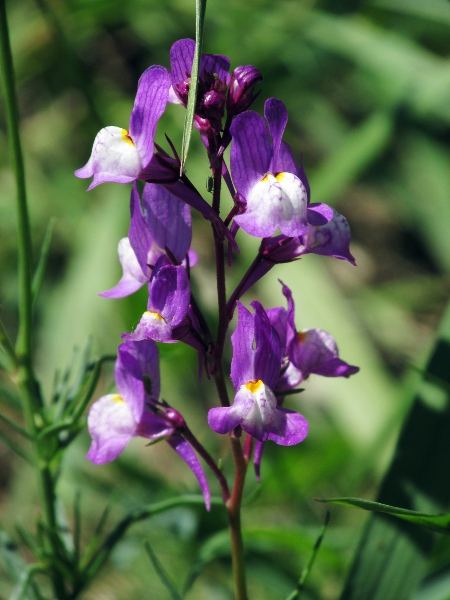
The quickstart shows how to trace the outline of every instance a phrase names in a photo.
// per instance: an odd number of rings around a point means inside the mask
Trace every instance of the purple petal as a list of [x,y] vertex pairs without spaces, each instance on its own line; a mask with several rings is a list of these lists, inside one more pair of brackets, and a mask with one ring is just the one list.
[[230,66],[230,62],[229,58],[223,55],[213,54],[203,54],[201,58],[200,69],[200,77],[204,76],[205,73],[216,75],[218,79],[228,85],[230,81],[230,76],[229,72]]
[[209,511],[211,506],[210,497],[210,492],[207,479],[200,463],[195,453],[189,443],[180,436],[173,436],[167,440],[169,444],[186,463],[196,477],[201,489],[204,498],[207,511]]
[[231,364],[231,378],[236,391],[242,385],[254,379],[254,344],[256,346],[254,318],[248,309],[241,303],[237,301],[238,313],[238,324],[236,329],[231,338],[233,349],[233,356]]
[[[339,259],[346,260],[355,266],[357,264],[349,249],[351,235],[347,219],[329,207],[327,207],[332,214],[327,223],[317,226],[310,225],[306,240],[306,245],[307,251],[316,254],[334,257]],[[309,208],[308,215],[308,222],[312,213]],[[328,205],[317,205],[322,207]],[[309,206],[314,208],[314,205]]]
[[172,78],[173,88],[178,96],[177,86],[185,81],[185,79],[191,75],[193,59],[195,50],[195,41],[191,39],[181,39],[173,44],[170,51],[171,74]]
[[308,205],[307,214],[308,225],[309,224],[315,227],[319,227],[325,225],[331,221],[335,213],[335,212],[331,207],[326,204],[322,203],[314,203]]
[[159,313],[172,328],[180,324],[186,315],[189,307],[190,299],[190,287],[188,278],[184,267],[168,265],[160,268],[155,267],[149,289],[148,311]]
[[253,111],[246,111],[235,118],[230,128],[233,139],[230,158],[233,181],[237,191],[242,198],[246,199],[250,191],[264,176],[269,170],[272,154],[270,136],[263,118]]
[[279,336],[276,331],[272,326],[268,317],[260,302],[255,301],[250,304],[255,310],[254,320],[255,330],[254,370],[254,376],[253,380],[257,380],[261,379],[268,387],[273,389],[277,381],[280,369],[283,352]]
[[[155,245],[164,252],[166,247],[179,263],[183,262],[191,244],[192,236],[192,230],[190,210],[189,206],[162,186],[157,184],[145,184],[143,194],[143,200],[145,211],[145,221],[147,228],[150,233]],[[155,264],[158,256],[154,256],[151,264]]]
[[284,414],[285,420],[283,434],[269,433],[268,438],[276,443],[280,445],[289,446],[297,444],[304,440],[308,432],[308,424],[306,419],[299,413],[282,408],[278,408],[278,411]]
[[170,422],[150,412],[144,412],[140,421],[137,426],[135,435],[154,441],[166,438],[173,435],[175,428]]
[[159,361],[158,349],[155,343],[150,340],[139,342],[130,342],[122,343],[118,349],[118,360],[123,367],[137,380],[141,380],[145,377],[148,383],[151,387],[151,394],[146,389],[145,398],[147,403],[157,401],[160,394],[160,384]]
[[256,480],[259,482],[260,480],[260,467],[265,444],[266,443],[257,441],[255,445],[254,454],[254,468]]
[[266,313],[272,326],[278,334],[283,352],[285,352],[287,344],[286,343],[287,321],[288,313],[284,307],[278,307],[274,308],[268,309],[267,308]]
[[277,169],[280,146],[283,134],[288,120],[288,116],[286,108],[282,101],[275,98],[271,98],[265,101],[264,114],[269,126],[269,130],[273,141],[273,152],[270,170],[272,174],[276,174],[279,170]]
[[110,394],[102,397],[93,404],[89,412],[88,419],[88,427],[92,440],[91,445],[86,458],[97,464],[103,464],[111,461],[118,457],[124,449],[128,442],[134,434],[136,429],[136,423],[130,408],[123,398],[117,394]]
[[208,415],[208,423],[211,428],[214,431],[221,434],[227,433],[237,427],[242,422],[241,414],[232,406],[230,407],[217,407],[209,410]]
[[[138,190],[136,184],[132,188],[130,198],[130,213],[131,217],[128,235],[130,243],[142,272],[147,275],[147,281],[150,279],[151,271],[148,265],[150,264],[154,265],[156,261],[151,263],[149,254],[153,255],[152,251],[154,244],[154,240],[151,232],[148,226],[144,215],[142,211],[141,203]],[[161,251],[157,258],[165,252]]]
[[108,298],[122,298],[133,293],[142,287],[149,279],[149,275],[145,276],[131,246],[128,238],[124,238],[119,241],[118,250],[119,258],[123,271],[122,277],[116,286],[110,290],[97,294],[100,296]]
[[309,374],[314,373],[330,377],[336,377],[341,376],[348,377],[360,370],[359,368],[349,365],[340,359],[338,355],[338,349],[334,338],[328,333],[319,329],[310,329],[299,332],[289,345],[289,356],[294,366],[302,372],[303,379],[307,378]]
[[[166,108],[171,81],[170,75],[164,67],[156,65],[147,69],[139,79],[138,88],[133,109],[130,120],[130,136],[135,144],[141,159],[142,169],[145,171],[146,166],[150,163],[154,153],[154,140],[157,123]],[[142,173],[140,178],[145,179]]]

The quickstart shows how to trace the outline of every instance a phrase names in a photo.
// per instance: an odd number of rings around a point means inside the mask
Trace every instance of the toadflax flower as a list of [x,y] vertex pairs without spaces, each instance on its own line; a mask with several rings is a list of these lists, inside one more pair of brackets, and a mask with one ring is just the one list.
[[[130,203],[131,221],[128,237],[120,240],[119,245],[119,258],[123,271],[123,276],[117,285],[110,290],[99,294],[108,298],[121,298],[135,292],[150,280],[152,270],[159,258],[168,254],[177,264],[181,264],[185,259],[190,247],[192,236],[192,226],[189,206],[174,196],[162,186],[154,184],[145,184],[142,196],[142,207],[136,184],[132,187]],[[190,256],[190,266],[196,261],[193,252]]]
[[96,136],[93,147],[91,156],[87,164],[75,172],[76,176],[82,178],[94,177],[89,189],[105,182],[130,183],[138,179],[147,180],[152,173],[149,166],[154,156],[154,140],[157,123],[166,108],[171,82],[171,76],[163,66],[154,65],[146,70],[140,78],[137,92],[128,130],[113,126],[104,127]]
[[308,233],[307,214],[308,191],[306,178],[303,171],[296,166],[289,146],[281,140],[288,118],[286,107],[280,100],[273,98],[266,101],[264,111],[269,130],[261,116],[252,111],[247,111],[237,116],[229,129],[233,139],[231,151],[231,171],[239,201],[245,206],[244,210],[234,218],[234,222],[251,235],[264,238],[273,235],[278,229],[287,236],[300,236]]
[[189,310],[190,298],[190,286],[186,271],[183,266],[165,265],[165,257],[161,257],[155,267],[149,285],[149,298],[147,308],[135,330],[132,334],[122,334],[123,339],[138,341],[146,339],[151,339],[161,342],[174,342],[178,340],[173,337],[174,329],[182,324]]
[[210,492],[204,471],[193,449],[183,437],[184,420],[179,413],[167,405],[159,402],[160,383],[158,349],[153,341],[148,340],[140,342],[125,342],[119,346],[115,370],[117,393],[103,396],[92,405],[88,417],[88,427],[92,440],[87,456],[94,464],[103,464],[115,460],[123,451],[131,438],[139,436],[148,439],[153,442],[164,439],[182,458],[193,472],[198,481],[204,496],[206,506],[209,511],[210,504]]
[[242,304],[238,302],[238,326],[231,338],[233,346],[233,357],[231,367],[231,378],[236,391],[233,406],[213,408],[209,411],[208,422],[212,429],[219,433],[227,433],[238,426],[261,442],[271,440],[280,445],[293,445],[303,441],[309,431],[306,419],[298,413],[279,406],[273,391],[279,376],[283,349],[278,334],[272,326],[261,304],[257,302],[252,302],[256,314],[251,314]]
[[271,325],[278,331],[284,350],[284,367],[276,386],[277,392],[286,391],[294,388],[311,375],[315,374],[328,377],[349,377],[360,370],[357,366],[350,365],[340,358],[337,345],[333,337],[328,333],[320,329],[308,329],[298,332],[295,325],[295,307],[291,290],[281,282],[283,295],[287,298],[287,310],[281,307],[266,310]]

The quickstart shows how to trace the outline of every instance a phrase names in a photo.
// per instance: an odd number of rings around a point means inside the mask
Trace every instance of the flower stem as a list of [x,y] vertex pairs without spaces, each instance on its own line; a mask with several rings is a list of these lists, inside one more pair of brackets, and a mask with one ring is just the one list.
[[235,594],[236,600],[247,600],[247,595],[244,556],[244,549],[241,525],[240,512],[247,468],[247,464],[242,451],[240,440],[232,433],[230,437],[235,466],[235,479],[230,499],[227,504],[231,544]]
[[[2,75],[8,134],[12,166],[15,177],[17,194],[19,291],[19,326],[15,349],[17,370],[17,381],[22,393],[23,408],[29,434],[33,440],[38,469],[39,485],[47,535],[52,556],[56,559],[60,550],[55,511],[54,478],[45,456],[45,449],[38,441],[38,427],[35,419],[43,405],[39,386],[35,377],[32,362],[32,244],[27,202],[24,164],[20,138],[18,110],[13,63],[9,37],[5,0],[0,0],[0,68]],[[60,600],[67,598],[63,577],[56,567],[50,567],[54,594]]]

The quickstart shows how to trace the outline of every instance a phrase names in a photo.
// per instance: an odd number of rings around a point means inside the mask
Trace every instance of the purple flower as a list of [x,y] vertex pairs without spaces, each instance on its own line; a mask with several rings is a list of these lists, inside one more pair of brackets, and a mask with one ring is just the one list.
[[150,339],[161,342],[174,342],[178,340],[173,337],[173,330],[182,324],[188,312],[190,301],[190,286],[186,271],[182,266],[167,265],[165,257],[161,257],[153,271],[149,286],[149,298],[147,308],[135,330],[132,334],[122,334],[123,339],[136,341]]
[[352,265],[356,265],[355,260],[350,251],[350,230],[347,220],[328,205],[321,203],[309,204],[307,210],[308,230],[305,236],[290,237],[285,235],[263,238],[261,242],[257,257],[231,296],[228,305],[228,312],[231,318],[234,311],[236,301],[278,263],[287,263],[297,260],[303,256],[311,253],[328,256],[349,261]]
[[[195,112],[194,126],[201,132],[206,133],[213,132],[217,135],[221,130],[221,123],[224,113],[227,87],[230,81],[229,69],[230,65],[229,59],[223,55],[202,54],[200,62],[197,102]],[[190,81],[195,48],[195,42],[191,39],[183,39],[174,43],[170,52],[172,87],[174,94],[180,103],[186,107],[190,85]]]
[[184,420],[178,412],[164,404],[159,403],[160,383],[158,350],[154,342],[148,340],[140,342],[126,342],[119,346],[115,370],[115,378],[118,393],[103,396],[92,405],[88,418],[88,427],[92,440],[87,456],[94,464],[103,464],[116,459],[122,452],[132,437],[143,437],[152,441],[166,440],[189,466],[199,483],[204,496],[207,509],[210,509],[210,494],[206,477],[195,453],[189,444],[182,436]]
[[189,206],[174,196],[162,186],[154,184],[145,184],[143,192],[142,207],[136,185],[132,187],[130,205],[131,221],[128,238],[123,238],[119,243],[119,257],[123,270],[123,275],[117,286],[99,295],[110,298],[121,298],[134,292],[150,280],[152,269],[160,257],[169,255],[177,264],[181,264],[188,253],[192,237],[192,230]]
[[88,189],[105,182],[128,183],[140,179],[145,180],[149,178],[149,174],[155,170],[149,166],[154,156],[154,140],[157,123],[166,108],[171,82],[170,74],[164,67],[156,65],[147,69],[140,78],[136,98],[130,120],[129,130],[113,126],[109,126],[102,129],[95,139],[91,156],[87,164],[75,172],[76,176],[82,178],[94,178]]
[[279,337],[269,320],[261,304],[253,301],[252,306],[255,310],[254,316],[240,303],[238,303],[238,327],[232,336],[233,354],[231,369],[231,378],[236,391],[233,406],[214,408],[209,411],[208,422],[212,429],[219,433],[227,433],[238,426],[261,442],[269,439],[280,445],[293,445],[303,441],[307,434],[308,428],[307,421],[302,415],[279,406],[273,391],[278,379],[282,356],[282,349]]
[[288,306],[287,311],[281,307],[267,310],[267,315],[272,325],[280,335],[284,348],[284,368],[276,386],[276,391],[286,391],[294,388],[312,374],[322,375],[328,377],[349,377],[359,371],[359,367],[350,365],[339,358],[338,348],[334,339],[329,333],[319,329],[309,329],[298,332],[295,325],[295,307],[291,290],[282,282],[282,294],[286,297]]
[[298,168],[293,159],[292,153],[288,145],[281,140],[288,118],[286,107],[280,100],[273,98],[266,101],[264,110],[269,132],[263,118],[253,111],[247,111],[237,116],[230,128],[233,140],[231,152],[231,168],[233,179],[239,198],[245,205],[244,212],[235,217],[234,221],[249,234],[259,237],[269,237],[279,229],[287,236],[301,236],[308,232],[307,217],[308,187],[303,170]]
[[254,88],[262,79],[261,71],[250,65],[237,67],[232,73],[228,92],[226,105],[228,114],[237,115],[248,109],[255,99],[258,94],[254,95]]

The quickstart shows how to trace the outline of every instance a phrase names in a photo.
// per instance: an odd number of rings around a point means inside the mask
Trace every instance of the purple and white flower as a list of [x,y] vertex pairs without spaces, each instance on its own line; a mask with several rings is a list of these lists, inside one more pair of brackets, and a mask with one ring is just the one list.
[[126,342],[119,346],[115,370],[117,393],[103,396],[92,405],[88,417],[88,427],[92,440],[87,456],[94,464],[104,464],[116,459],[122,452],[133,437],[142,437],[153,441],[166,440],[192,470],[200,485],[207,509],[210,509],[210,494],[207,480],[201,465],[192,447],[182,436],[184,420],[178,412],[164,404],[159,403],[160,383],[158,349],[153,341],[148,340],[140,342]]
[[226,433],[239,426],[260,442],[271,440],[280,445],[293,445],[303,441],[309,431],[306,419],[299,413],[280,407],[273,391],[278,380],[282,357],[282,347],[278,334],[271,325],[266,313],[260,303],[253,301],[254,315],[249,312],[242,304],[238,302],[238,327],[232,336],[233,354],[231,369],[231,378],[236,391],[236,395],[232,406],[214,408],[209,411],[208,422],[212,429],[219,433]]
[[273,235],[278,229],[286,236],[303,236],[308,232],[307,217],[308,190],[306,177],[302,169],[297,166],[288,145],[281,140],[288,118],[286,107],[280,100],[272,98],[266,101],[264,111],[268,127],[261,116],[252,111],[247,111],[237,116],[232,124],[230,129],[233,140],[231,151],[231,170],[239,201],[245,206],[244,211],[233,219],[244,231],[251,235],[264,238]]
[[278,393],[293,389],[312,374],[330,377],[349,377],[359,371],[359,367],[351,365],[340,359],[337,345],[333,337],[328,333],[320,329],[308,329],[298,332],[295,325],[295,307],[291,290],[282,282],[282,291],[287,300],[288,308],[277,307],[266,311],[271,324],[279,334],[283,347],[283,368],[275,389]]

